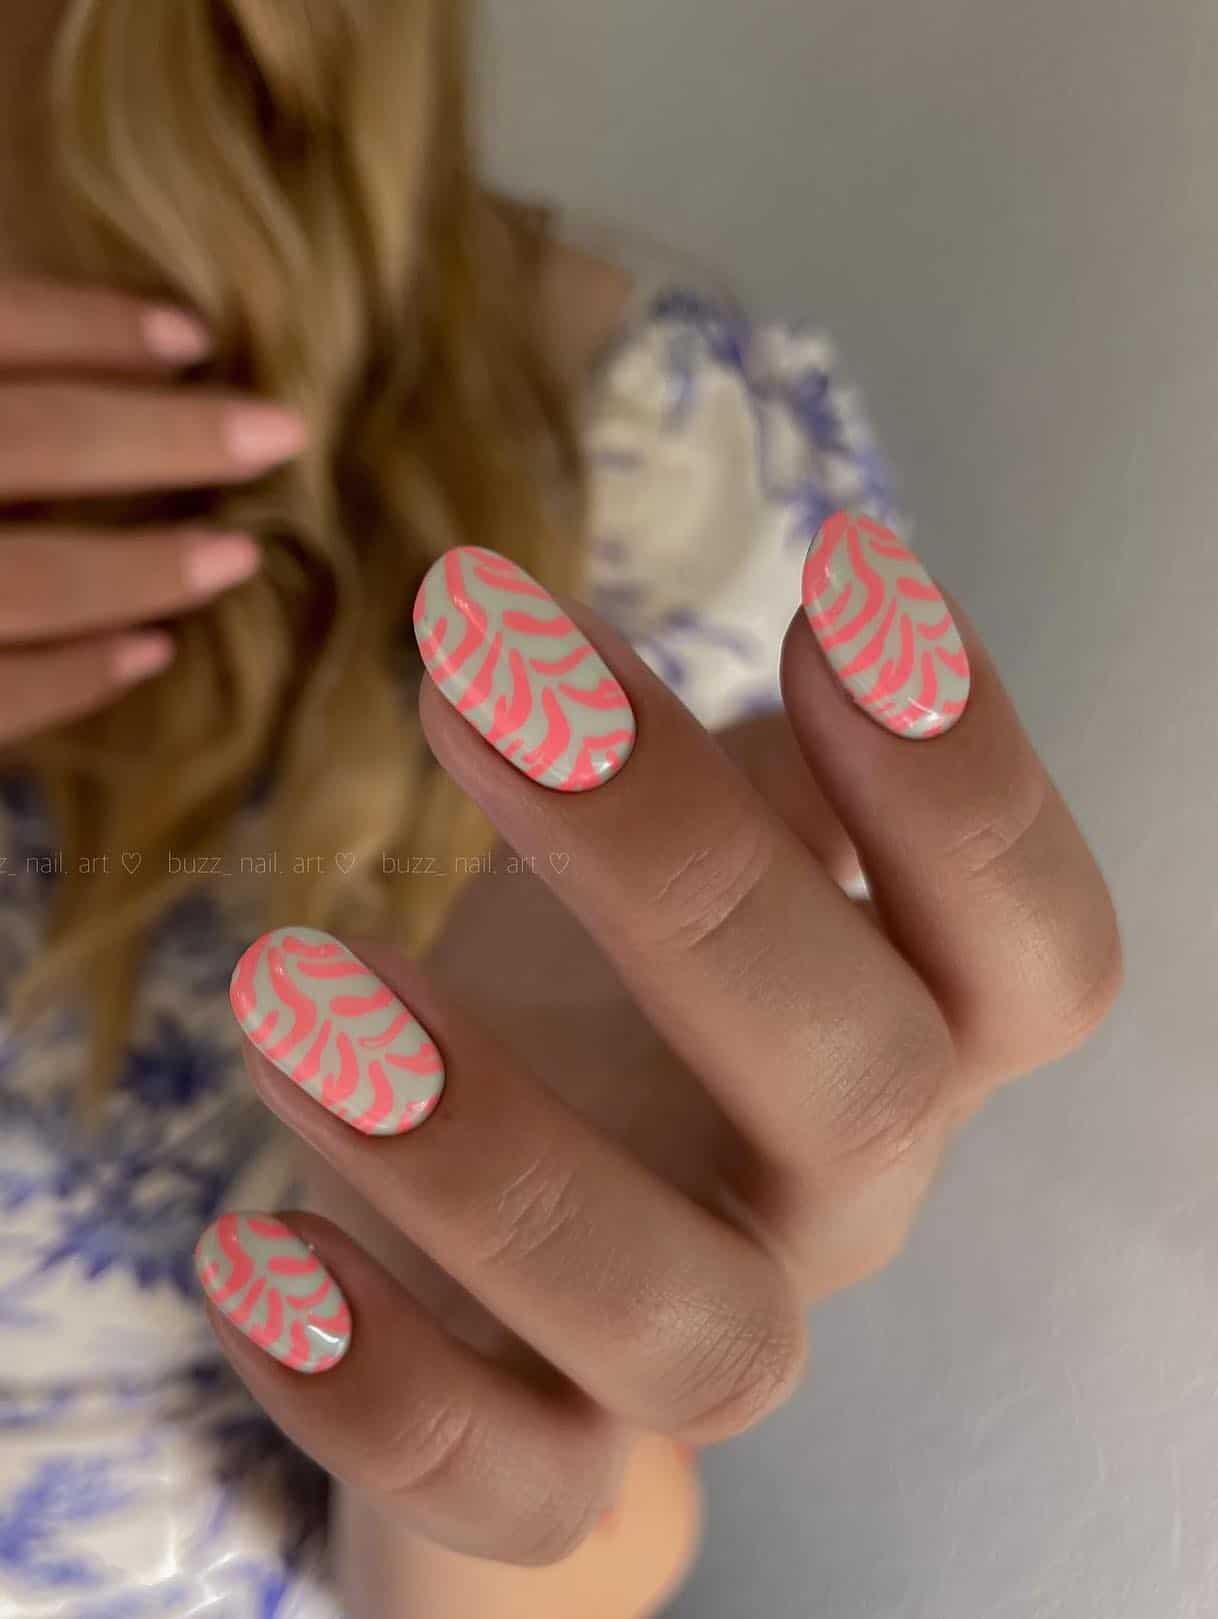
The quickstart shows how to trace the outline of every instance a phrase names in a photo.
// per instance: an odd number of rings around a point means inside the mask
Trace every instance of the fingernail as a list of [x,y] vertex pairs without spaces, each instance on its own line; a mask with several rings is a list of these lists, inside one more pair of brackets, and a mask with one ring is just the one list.
[[185,362],[199,359],[211,351],[213,345],[211,333],[203,322],[190,313],[172,306],[155,306],[145,311],[143,318],[143,332],[148,346],[158,357],[176,362]]
[[414,603],[414,627],[424,666],[442,694],[488,743],[533,781],[556,790],[574,792],[600,787],[623,768],[636,742],[636,721],[625,692],[587,639],[542,586],[514,562],[488,549],[472,546],[452,549],[431,565]]
[[251,577],[260,565],[260,550],[251,537],[233,534],[207,537],[190,543],[186,552],[184,567],[188,587],[194,595],[209,596]]
[[892,530],[865,516],[841,510],[826,521],[809,548],[802,575],[802,602],[809,622],[835,674],[857,704],[883,728],[908,739],[927,739],[945,732],[957,723],[968,702],[971,680],[967,655],[947,603],[916,556]]
[[235,967],[230,984],[230,1001],[238,1022],[255,1047],[285,1075],[329,1111],[365,1135],[398,1135],[416,1128],[434,1111],[445,1085],[444,1065],[433,1040],[399,998],[337,938],[310,927],[283,927],[263,935],[246,950]]
[[228,417],[225,432],[230,451],[236,460],[248,465],[264,465],[292,456],[304,447],[307,437],[307,429],[301,418],[291,411],[272,405],[246,405],[233,408]]
[[116,643],[112,655],[111,666],[115,677],[120,684],[127,685],[133,684],[162,670],[172,661],[174,650],[172,638],[167,632],[149,631],[125,636]]
[[230,1212],[220,1216],[202,1232],[194,1252],[195,1269],[205,1293],[221,1313],[270,1356],[299,1372],[313,1374],[330,1369],[342,1359],[350,1345],[352,1326],[349,1308],[339,1286],[314,1252],[279,1219],[263,1214]]

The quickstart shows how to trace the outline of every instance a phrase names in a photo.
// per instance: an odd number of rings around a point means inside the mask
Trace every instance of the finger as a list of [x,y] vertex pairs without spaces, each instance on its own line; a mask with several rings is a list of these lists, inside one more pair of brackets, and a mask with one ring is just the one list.
[[249,400],[231,392],[200,388],[153,389],[133,386],[40,381],[0,384],[0,499],[11,501],[51,496],[80,496],[242,481],[299,452],[307,432],[298,415],[277,405]]
[[525,1383],[445,1334],[387,1272],[329,1221],[305,1212],[278,1217],[229,1212],[204,1230],[196,1250],[196,1264],[213,1329],[224,1351],[258,1402],[291,1439],[332,1475],[364,1497],[370,1510],[455,1550],[528,1566],[557,1561],[581,1543],[608,1505],[625,1461],[625,1435],[578,1393],[563,1385],[545,1389]]
[[0,529],[0,644],[23,644],[127,625],[182,612],[251,577],[260,564],[260,551],[251,537],[194,531],[151,530],[145,533],[78,532]]
[[571,1619],[653,1619],[666,1612],[696,1561],[704,1530],[704,1500],[696,1465],[691,1453],[660,1435],[641,1435],[633,1446],[615,1503],[577,1552],[551,1569],[508,1567],[501,1562],[461,1556],[417,1535],[386,1536],[351,1492],[339,1492],[328,1521],[331,1549],[344,1571],[344,1593],[352,1613],[374,1614],[383,1608],[383,1593],[392,1589],[405,1614],[422,1616],[451,1615],[463,1618],[540,1619],[542,1615],[567,1616]]
[[752,716],[717,734],[719,742],[776,815],[780,817],[846,892],[856,898],[861,884],[861,871],[857,854],[844,827],[805,762],[785,711],[781,707],[770,713]]
[[[949,1022],[966,1076],[990,1084],[1059,1057],[1086,1036],[1111,1007],[1120,979],[1120,938],[1110,895],[1094,857],[1017,717],[984,646],[958,603],[938,591],[907,547],[878,525],[838,526],[855,556],[831,585],[825,575],[824,548],[836,530],[831,522],[810,549],[805,581],[816,575],[811,611],[828,640],[831,657],[852,659],[867,690],[892,687],[890,715],[917,713],[901,689],[902,645],[925,649],[939,643],[950,611],[972,674],[967,705],[948,731],[919,742],[877,724],[835,675],[805,612],[796,613],[782,651],[782,684],[793,731],[813,772],[852,837],[886,931],[932,991]],[[879,603],[887,560],[894,562],[922,620],[902,611],[893,615],[889,645],[882,653],[873,628],[886,610]],[[862,579],[872,581],[872,610],[863,609]],[[910,652],[910,678],[931,691]],[[871,647],[871,662],[856,649],[864,643]]]
[[[441,764],[591,933],[657,1031],[691,1068],[755,1148],[765,1166],[752,1185],[790,1193],[791,1214],[810,1190],[838,1177],[855,1179],[904,1151],[940,1103],[954,1057],[949,1034],[926,986],[753,789],[716,742],[619,636],[581,607],[530,604],[551,629],[543,656],[527,639],[511,651],[546,665],[573,660],[585,635],[597,645],[629,699],[638,739],[612,779],[590,791],[546,792],[500,754],[529,729],[502,723],[495,749],[464,719],[495,714],[472,683],[463,697],[453,674],[482,667],[485,659],[460,651],[482,623],[491,649],[513,631],[515,610],[495,600],[503,563],[494,565],[495,588],[480,579],[482,551],[447,554],[423,583],[444,585],[415,628],[447,688],[447,702],[430,678],[423,683],[419,710],[430,745]],[[498,700],[500,717],[527,707],[524,697],[508,681]],[[556,713],[560,702],[539,674],[535,685]],[[477,597],[454,610],[455,585]]]
[[203,322],[192,312],[104,286],[73,283],[40,276],[0,275],[0,372],[66,370],[155,375],[204,358],[213,345]]
[[0,744],[23,740],[51,726],[63,723],[106,706],[130,687],[161,672],[173,661],[174,649],[171,637],[163,631],[149,630],[120,635],[101,636],[57,647],[0,652]]
[[599,1403],[638,1427],[703,1442],[743,1431],[784,1399],[802,1373],[805,1350],[802,1308],[781,1268],[755,1243],[652,1173],[614,1141],[596,1132],[409,963],[368,944],[358,954],[316,929],[279,929],[253,943],[234,970],[231,1003],[247,1036],[250,1075],[262,1099],[372,1206],[510,1329]]

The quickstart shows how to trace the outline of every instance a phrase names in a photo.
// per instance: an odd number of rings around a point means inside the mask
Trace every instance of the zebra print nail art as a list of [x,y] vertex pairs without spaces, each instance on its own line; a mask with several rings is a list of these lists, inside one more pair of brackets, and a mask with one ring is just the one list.
[[339,1362],[351,1344],[351,1316],[341,1290],[315,1253],[282,1222],[268,1215],[230,1212],[219,1217],[202,1233],[195,1250],[195,1269],[205,1293],[230,1322],[273,1358],[301,1373],[312,1374],[328,1370]]
[[893,531],[867,517],[840,510],[826,521],[811,544],[803,569],[802,598],[808,621],[839,680],[862,709],[888,730],[906,738],[927,739],[948,731],[964,713],[970,690],[970,671],[966,652],[947,604],[918,559]]
[[483,737],[526,776],[544,786],[564,792],[582,792],[604,784],[624,766],[636,739],[635,719],[625,692],[585,637],[537,582],[515,563],[488,549],[469,545],[451,550],[431,566],[418,592],[414,608],[414,627],[424,665],[440,691]]
[[286,926],[262,936],[241,956],[230,981],[230,1001],[239,1023],[256,1048],[308,1094],[349,1125],[370,1136],[397,1135],[416,1128],[434,1111],[444,1087],[445,1071],[435,1043],[399,998],[339,940],[319,929]]

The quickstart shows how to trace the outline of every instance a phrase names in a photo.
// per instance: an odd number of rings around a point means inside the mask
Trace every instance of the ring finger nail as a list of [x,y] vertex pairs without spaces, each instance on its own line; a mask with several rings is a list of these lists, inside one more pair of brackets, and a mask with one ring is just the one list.
[[588,640],[543,588],[513,561],[485,548],[471,546],[452,549],[431,566],[415,598],[414,623],[423,663],[441,693],[491,745],[534,782],[561,791],[583,791],[603,785],[623,767],[634,746],[637,725],[626,694]]
[[205,1293],[226,1318],[269,1355],[297,1371],[309,1374],[325,1371],[341,1361],[351,1341],[351,1316],[341,1290],[315,1253],[280,1220],[268,1215],[230,1212],[219,1217],[202,1233],[195,1250],[195,1268]]
[[328,933],[308,927],[283,927],[262,936],[243,953],[231,976],[230,1001],[238,1021],[254,1046],[304,1091],[345,1122],[367,1135],[398,1135],[419,1126],[434,1110],[444,1089],[445,1073],[440,1054],[427,1032],[397,996],[341,942]]
[[946,601],[914,553],[890,529],[864,516],[841,510],[828,519],[812,542],[803,569],[802,598],[806,616],[834,672],[858,705],[885,729],[907,738],[924,739],[944,733],[956,723],[967,705],[971,681],[967,655]]

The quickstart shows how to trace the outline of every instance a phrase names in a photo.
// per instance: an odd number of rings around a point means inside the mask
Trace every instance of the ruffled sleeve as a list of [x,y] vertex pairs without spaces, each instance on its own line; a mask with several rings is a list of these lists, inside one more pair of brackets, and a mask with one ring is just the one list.
[[753,320],[729,294],[677,280],[650,286],[602,356],[586,396],[585,439],[591,463],[592,495],[588,597],[707,726],[716,727],[779,703],[778,653],[798,600],[803,559],[815,531],[830,512],[847,505],[900,528],[894,477],[872,430],[864,405],[828,334],[815,325]]

